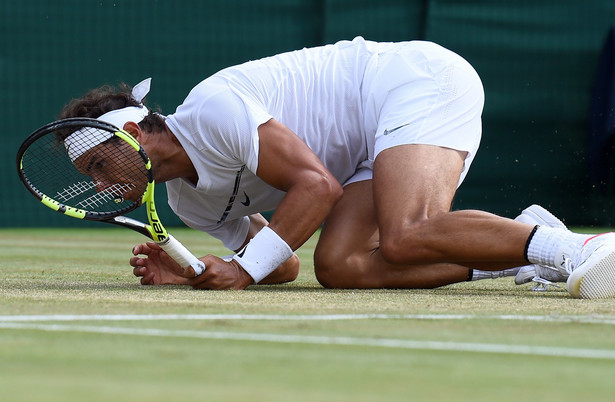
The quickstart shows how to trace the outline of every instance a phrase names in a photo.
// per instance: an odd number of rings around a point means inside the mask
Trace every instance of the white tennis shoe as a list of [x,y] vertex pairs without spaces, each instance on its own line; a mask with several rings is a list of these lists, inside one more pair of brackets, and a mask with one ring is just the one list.
[[[531,282],[537,283],[531,290],[538,291],[545,291],[548,285],[559,287],[555,282],[566,282],[569,276],[569,272],[537,264],[532,264],[521,267],[515,277],[515,284],[520,285]],[[524,210],[515,220],[521,222],[533,225],[538,225],[556,228],[567,229],[564,223],[544,208],[538,205],[534,204]]]
[[[549,285],[559,287],[556,282],[566,282],[566,288],[570,295],[576,298],[594,299],[611,297],[615,296],[615,233],[607,233],[590,237],[582,243],[565,244],[558,252],[559,267],[552,267],[534,264],[521,267],[515,278],[515,283],[519,285],[530,282],[535,282],[534,290],[546,290]],[[529,224],[546,226],[555,228],[568,229],[561,221],[545,209],[538,205],[532,205],[523,211],[515,220]]]
[[567,281],[569,274],[567,271],[561,271],[555,268],[536,264],[532,264],[521,268],[515,277],[515,284],[520,285],[531,282],[535,282],[537,284],[531,289],[535,291],[546,291],[548,286],[561,287],[555,283],[561,282],[562,283]]
[[567,284],[567,291],[575,298],[593,299],[615,297],[615,233],[606,233],[591,237],[585,241],[581,247],[560,251],[560,269],[569,273]]

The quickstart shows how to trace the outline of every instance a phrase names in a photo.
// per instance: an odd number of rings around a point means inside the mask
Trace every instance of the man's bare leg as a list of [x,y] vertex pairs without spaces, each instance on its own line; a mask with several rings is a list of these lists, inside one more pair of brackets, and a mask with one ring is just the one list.
[[379,249],[379,236],[372,196],[372,181],[368,180],[351,184],[345,187],[343,197],[336,205],[323,226],[314,256],[316,277],[323,286],[331,288],[433,288],[466,280],[470,274],[468,268],[457,265],[449,264],[414,266],[390,264],[383,259]]
[[[525,264],[523,249],[533,226],[521,224],[512,220],[477,211],[450,212],[450,207],[463,161],[462,156],[456,151],[435,147],[429,147],[444,151],[450,163],[444,163],[452,173],[440,176],[447,179],[439,185],[432,181],[433,187],[422,197],[407,195],[413,193],[397,188],[402,195],[402,204],[422,201],[403,218],[402,208],[398,209],[396,221],[415,222],[413,216],[420,216],[417,227],[426,225],[423,221],[436,218],[445,226],[451,225],[454,230],[459,230],[452,221],[448,222],[445,216],[451,215],[453,221],[459,219],[461,224],[466,225],[477,223],[487,226],[504,224],[511,227],[510,231],[515,232],[522,244],[519,257],[515,248],[513,256],[500,259],[471,254],[462,249],[464,257],[454,264],[442,262],[454,260],[451,253],[448,257],[442,251],[438,257],[422,260],[409,258],[407,263],[400,262],[396,259],[392,262],[385,258],[380,247],[380,235],[374,202],[373,182],[369,180],[351,184],[345,187],[343,196],[325,222],[315,254],[315,266],[317,278],[325,287],[345,288],[431,288],[467,280],[470,268],[489,270],[500,270]],[[413,256],[413,249],[423,249],[428,247],[417,242],[416,246],[409,243],[406,248],[409,255]],[[457,238],[466,234],[460,233],[449,241],[460,242]],[[474,229],[464,226],[463,233]],[[440,232],[438,225],[434,224],[433,230]],[[414,183],[419,183],[421,179],[418,174]],[[388,208],[396,208],[390,202]],[[459,248],[470,247],[462,244]]]
[[418,264],[447,262],[471,266],[484,263],[497,263],[513,267],[525,264],[524,249],[533,227],[528,225],[481,211],[449,211],[463,165],[465,153],[442,147],[422,145],[403,145],[384,150],[376,159],[374,167],[374,201],[380,234],[380,245],[383,258],[392,263],[405,264]]

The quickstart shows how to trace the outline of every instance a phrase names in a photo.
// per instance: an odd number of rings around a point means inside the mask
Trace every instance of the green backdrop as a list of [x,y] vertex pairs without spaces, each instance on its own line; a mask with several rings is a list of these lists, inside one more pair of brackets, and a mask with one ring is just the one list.
[[[614,199],[594,192],[587,180],[587,117],[597,63],[607,32],[615,20],[614,0],[432,0],[415,1],[387,0],[168,0],[3,0],[0,4],[0,76],[2,124],[0,154],[0,227],[84,224],[48,211],[30,196],[15,177],[15,153],[21,141],[36,128],[55,119],[66,102],[92,88],[121,81],[133,84],[148,76],[154,77],[148,105],[158,105],[164,113],[171,113],[196,83],[226,66],[288,50],[323,44],[360,35],[372,40],[389,41],[419,39],[435,41],[459,53],[472,63],[482,78],[486,94],[483,141],[474,164],[456,199],[455,208],[477,208],[512,217],[534,201],[547,207],[571,225],[610,225],[615,217]],[[158,188],[160,214],[169,225],[181,224],[165,205],[163,185]]]

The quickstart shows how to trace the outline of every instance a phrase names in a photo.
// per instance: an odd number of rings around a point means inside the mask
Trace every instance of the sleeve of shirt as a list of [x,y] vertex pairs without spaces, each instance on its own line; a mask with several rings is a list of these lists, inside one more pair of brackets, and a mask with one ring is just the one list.
[[213,95],[203,104],[197,113],[198,124],[205,132],[209,133],[208,139],[210,147],[220,152],[222,156],[245,164],[247,168],[255,174],[258,167],[258,158],[259,146],[258,127],[272,118],[263,105],[246,95],[236,93],[230,89]]
[[[196,88],[179,108],[173,121],[175,125],[187,134],[192,134],[191,140],[196,148],[207,154],[207,158],[211,163],[232,168],[239,168],[245,165],[253,174],[257,172],[259,146],[258,127],[272,118],[263,105],[246,95],[239,95],[226,86],[223,90],[202,85]],[[182,206],[176,205],[180,197],[181,182],[175,183],[167,182],[167,189],[170,197],[169,205],[185,224],[192,228],[203,231],[222,241],[225,246],[232,250],[238,250],[245,240],[250,226],[248,217],[220,222],[197,218],[198,213],[192,214],[184,209],[200,208],[199,206],[183,197],[181,202]],[[214,176],[208,179],[214,181],[218,179]],[[209,172],[203,172],[206,176]]]

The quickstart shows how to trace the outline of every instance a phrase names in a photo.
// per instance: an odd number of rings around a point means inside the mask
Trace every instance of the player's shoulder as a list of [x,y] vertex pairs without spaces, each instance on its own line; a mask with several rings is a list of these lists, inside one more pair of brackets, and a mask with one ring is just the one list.
[[175,115],[180,115],[188,117],[201,125],[216,126],[223,120],[237,118],[245,113],[245,107],[243,99],[234,92],[229,86],[212,79],[208,79],[203,81],[193,88],[182,104],[178,108]]
[[196,85],[189,94],[187,98],[196,100],[200,104],[204,104],[208,106],[219,104],[226,106],[231,106],[238,103],[241,103],[241,99],[237,95],[228,82],[215,76],[213,76]]

